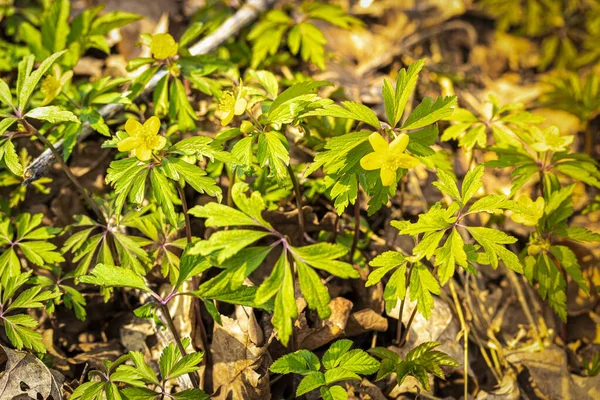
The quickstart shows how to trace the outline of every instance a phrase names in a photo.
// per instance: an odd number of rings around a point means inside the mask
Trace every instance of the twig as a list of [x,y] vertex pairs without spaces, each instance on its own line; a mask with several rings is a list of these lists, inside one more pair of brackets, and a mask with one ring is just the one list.
[[[209,53],[218,47],[227,40],[235,35],[244,27],[253,21],[263,12],[274,4],[275,0],[248,0],[239,10],[211,34],[193,46],[189,48],[191,55],[200,55]],[[52,163],[54,158],[61,158],[56,156],[50,150],[46,150],[31,163],[27,168],[24,175],[26,178],[24,184],[28,184],[46,174],[49,167]],[[98,112],[105,120],[110,118],[124,109],[124,104],[109,104],[100,108]],[[166,75],[167,71],[163,69],[157,72],[147,85],[140,97],[146,96],[150,94],[156,86],[160,79]],[[78,141],[83,140],[93,133],[94,129],[87,123],[84,123]],[[64,144],[62,139],[55,144],[55,148],[59,154]]]

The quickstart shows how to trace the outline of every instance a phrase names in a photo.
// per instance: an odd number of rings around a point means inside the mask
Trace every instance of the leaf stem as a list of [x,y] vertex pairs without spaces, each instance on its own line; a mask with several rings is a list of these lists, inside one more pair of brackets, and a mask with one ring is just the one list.
[[300,187],[298,181],[290,163],[286,167],[289,175],[292,182],[295,195],[295,199],[298,212],[298,218],[300,233],[300,241],[302,242],[304,239],[306,234],[305,229],[305,225],[304,216],[302,208],[302,201]]
[[188,212],[188,208],[187,203],[183,189],[179,183],[180,182],[176,182],[176,186],[182,205],[185,221],[185,227],[187,242],[188,244],[192,242],[191,224],[190,219]]
[[464,377],[464,399],[467,399],[469,397],[468,386],[468,346],[469,328],[465,320],[461,305],[458,298],[453,280],[450,280],[449,286],[454,302],[456,309],[457,314],[460,322],[461,328],[463,335],[464,357],[463,361]]
[[[398,323],[396,337],[396,342],[398,345],[402,345],[402,342],[406,335],[404,333],[402,319],[403,321],[403,314],[405,306],[406,298],[407,294],[405,289],[405,295],[401,302],[398,319]],[[414,263],[411,263],[408,271],[406,283],[405,287],[408,289],[409,284],[412,273],[414,267]],[[404,331],[408,331],[410,324],[413,321],[411,316],[409,323]],[[415,311],[417,308],[415,304]]]

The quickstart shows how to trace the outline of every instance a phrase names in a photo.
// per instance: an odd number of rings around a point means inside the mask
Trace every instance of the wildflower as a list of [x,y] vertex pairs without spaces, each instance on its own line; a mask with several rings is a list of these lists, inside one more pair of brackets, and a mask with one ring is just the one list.
[[164,60],[170,57],[177,55],[178,51],[178,44],[170,34],[166,33],[160,33],[152,36],[150,48],[154,58],[158,60]]
[[71,79],[73,75],[73,71],[68,71],[63,75],[60,67],[58,64],[54,64],[52,70],[52,74],[48,75],[42,82],[41,88],[40,90],[44,97],[42,101],[42,106],[49,104],[53,100],[59,95],[64,85]]
[[567,150],[574,140],[574,136],[570,135],[561,136],[557,126],[551,126],[542,131],[534,125],[531,129],[531,134],[536,143],[532,144],[531,148],[537,152],[543,152],[547,151],[560,152]]
[[132,119],[126,120],[125,129],[129,136],[118,143],[118,151],[129,151],[141,161],[148,161],[152,156],[152,150],[162,150],[166,144],[166,138],[157,134],[160,129],[160,120],[155,116],[148,119],[143,125],[137,121]]
[[221,125],[225,126],[229,124],[235,115],[239,116],[245,112],[247,105],[247,101],[240,95],[236,98],[231,90],[223,93],[222,97],[219,100],[218,110],[221,112]]
[[543,197],[538,197],[535,202],[528,196],[520,196],[517,201],[518,211],[511,215],[512,221],[528,226],[535,226],[544,213],[545,202]]
[[403,168],[406,169],[411,168],[419,164],[419,159],[404,153],[409,141],[409,136],[405,134],[401,134],[397,137],[389,144],[380,134],[375,132],[369,136],[369,141],[374,151],[361,158],[360,163],[361,167],[366,170],[373,170],[380,169],[380,175],[383,186],[388,186],[395,183],[397,169]]

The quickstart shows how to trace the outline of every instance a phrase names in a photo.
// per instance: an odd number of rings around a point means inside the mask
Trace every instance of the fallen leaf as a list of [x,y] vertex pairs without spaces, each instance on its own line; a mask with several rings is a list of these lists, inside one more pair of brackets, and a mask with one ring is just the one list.
[[12,399],[26,395],[33,399],[58,400],[62,399],[61,388],[65,378],[57,371],[49,369],[44,363],[33,355],[29,353],[21,351],[17,351],[1,346],[7,357],[7,365],[0,379],[0,399]]

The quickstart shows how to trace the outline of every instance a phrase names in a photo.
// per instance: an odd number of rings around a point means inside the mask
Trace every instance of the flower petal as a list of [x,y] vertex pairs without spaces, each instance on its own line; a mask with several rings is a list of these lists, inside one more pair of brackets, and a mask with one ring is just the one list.
[[396,177],[396,171],[388,168],[382,168],[380,172],[380,176],[382,183],[383,186],[389,186],[395,183]]
[[157,136],[155,139],[156,141],[153,147],[153,150],[160,150],[164,148],[167,142],[166,137],[162,136]]
[[382,152],[387,150],[389,146],[388,142],[379,134],[379,133],[375,132],[370,135],[368,139],[372,147],[375,152]]
[[135,150],[135,155],[138,159],[142,161],[146,161],[150,159],[152,156],[152,150],[143,145],[138,147]]
[[235,103],[234,114],[240,116],[238,115],[242,115],[245,111],[247,106],[247,101],[243,98],[238,98]]
[[381,155],[375,152],[373,152],[368,154],[361,158],[360,163],[361,167],[366,170],[374,170],[378,169],[382,167],[382,159]]
[[234,115],[233,110],[228,110],[224,112],[222,112],[221,119],[221,125],[224,126],[228,125],[232,120]]
[[160,129],[160,121],[158,117],[154,116],[152,116],[145,122],[143,126],[147,131],[147,133],[153,135],[157,135]]
[[125,152],[130,151],[134,149],[140,145],[140,141],[138,138],[130,136],[120,141],[119,140],[118,147],[117,145],[119,151]]
[[403,133],[399,135],[390,143],[390,150],[396,154],[401,153],[405,151],[410,139],[408,135]]
[[136,137],[137,136],[141,133],[143,128],[142,124],[138,121],[133,119],[128,119],[125,124],[125,130],[129,135],[130,136]]
[[420,162],[418,158],[411,156],[407,154],[402,154],[395,156],[396,164],[398,168],[410,169],[420,164]]

